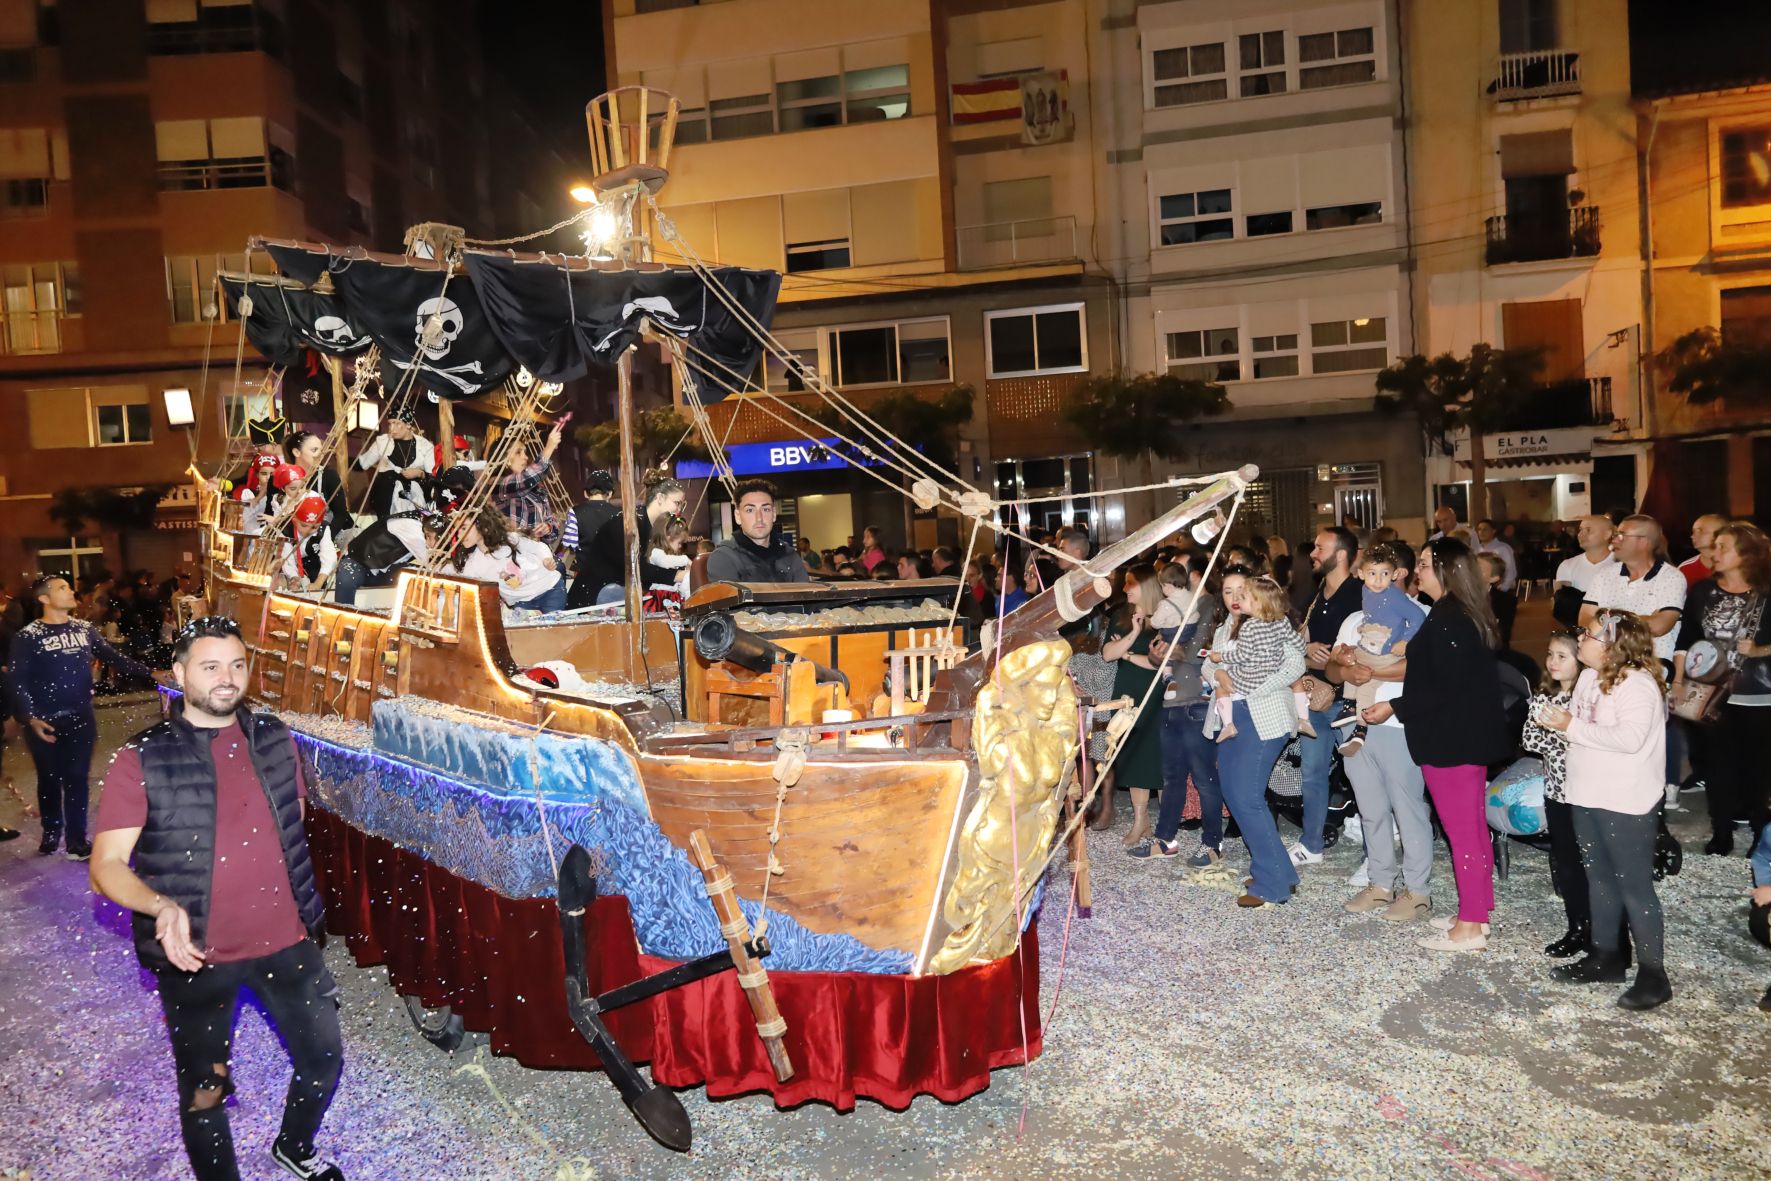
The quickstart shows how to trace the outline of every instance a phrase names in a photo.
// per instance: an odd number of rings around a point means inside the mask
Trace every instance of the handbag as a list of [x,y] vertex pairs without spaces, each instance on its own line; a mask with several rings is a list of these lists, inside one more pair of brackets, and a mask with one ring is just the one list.
[[[1693,723],[1708,724],[1717,722],[1741,672],[1741,659],[1735,649],[1724,650],[1708,639],[1693,644],[1686,655],[1685,675],[1673,695],[1670,713]],[[1749,637],[1757,635],[1764,612],[1766,597],[1761,594],[1754,597],[1745,614],[1740,634]]]
[[1338,699],[1338,695],[1334,687],[1324,680],[1314,676],[1303,677],[1304,689],[1308,694],[1308,705],[1311,710],[1317,712],[1326,712],[1332,708]]

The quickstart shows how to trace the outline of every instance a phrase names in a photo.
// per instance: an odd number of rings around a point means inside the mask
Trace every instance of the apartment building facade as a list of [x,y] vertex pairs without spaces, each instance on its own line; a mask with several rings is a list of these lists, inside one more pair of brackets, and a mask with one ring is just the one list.
[[[262,255],[245,255],[250,234],[325,240],[399,251],[406,226],[419,220],[447,221],[493,232],[532,229],[553,219],[564,202],[565,168],[486,75],[468,40],[445,36],[446,27],[473,19],[467,3],[363,5],[292,0],[28,0],[6,5],[0,35],[0,173],[4,178],[0,247],[5,279],[4,333],[0,337],[0,409],[15,428],[0,439],[0,570],[54,569],[74,575],[141,565],[166,573],[196,549],[189,504],[166,503],[153,530],[119,531],[94,518],[76,533],[50,512],[64,489],[173,486],[193,460],[217,460],[230,425],[265,412],[264,369],[210,291],[216,270],[271,269]],[[325,425],[332,418],[328,379],[319,373],[286,375],[283,410],[291,421]]]
[[1248,507],[1247,531],[1306,538],[1321,520],[1349,517],[1363,525],[1417,521],[1424,515],[1418,431],[1374,412],[1374,373],[1416,348],[1411,312],[1400,41],[1390,5],[1380,0],[1180,0],[1156,4],[1111,0],[1102,20],[1113,133],[1104,161],[1118,215],[1113,254],[1121,261],[1126,312],[1119,365],[1130,372],[1168,371],[1223,383],[1234,409],[1198,425],[1196,450],[1177,469],[1199,473],[1256,461],[1265,475]]
[[[671,177],[659,200],[680,234],[706,259],[781,270],[786,275],[773,332],[802,362],[863,407],[906,394],[933,398],[961,385],[975,393],[973,419],[961,429],[957,474],[975,484],[1029,497],[1090,491],[1100,477],[1094,463],[1064,430],[1058,412],[1070,388],[1114,351],[1112,287],[1096,257],[1089,6],[1082,0],[1037,3],[833,0],[726,0],[695,5],[645,0],[616,0],[609,17],[611,82],[668,90],[682,105]],[[833,437],[768,397],[742,395],[714,408],[713,418],[741,474],[765,474],[781,485],[788,524],[826,549],[875,524],[890,544],[965,543],[957,517],[906,513],[904,497],[819,450]],[[754,381],[790,405],[813,406],[799,376],[772,362]],[[1091,501],[1062,499],[1040,505],[1040,521],[1097,520]],[[672,259],[671,243],[659,241],[658,257]]]
[[[1542,350],[1542,387],[1505,430],[1486,437],[1488,516],[1543,521],[1635,505],[1646,476],[1648,419],[1643,393],[1645,374],[1635,121],[1631,105],[1627,0],[1483,0],[1461,5],[1410,3],[1405,18],[1410,75],[1411,187],[1424,352],[1466,354],[1475,343]],[[1433,501],[1467,509],[1470,441],[1463,439],[1454,454],[1429,459]]]
[[[1649,200],[1642,227],[1651,283],[1645,290],[1645,339],[1649,353],[1659,352],[1697,329],[1715,329],[1724,348],[1771,345],[1771,69],[1762,50],[1771,38],[1771,12],[1742,14],[1745,24],[1728,26],[1724,42],[1717,22],[1680,20],[1644,6],[1632,19],[1632,62],[1643,189]],[[1717,512],[1764,521],[1771,518],[1771,373],[1758,391],[1739,390],[1716,402],[1694,402],[1672,391],[1673,372],[1651,368],[1653,465],[1644,505],[1678,530],[1700,513]]]

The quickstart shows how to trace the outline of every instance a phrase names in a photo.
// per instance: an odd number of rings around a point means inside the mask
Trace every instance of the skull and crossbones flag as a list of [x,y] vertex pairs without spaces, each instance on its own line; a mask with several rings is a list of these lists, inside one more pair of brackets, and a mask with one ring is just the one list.
[[244,318],[248,339],[273,363],[290,366],[300,361],[305,348],[340,356],[354,356],[366,350],[374,342],[368,334],[355,328],[349,321],[345,302],[338,296],[271,282],[247,282],[224,275],[219,278],[232,315],[239,317],[243,297],[250,312]]
[[[441,397],[455,399],[472,397],[500,385],[516,366],[492,330],[470,278],[458,273],[445,284],[445,272],[438,268],[385,263],[369,259],[333,259],[331,279],[345,310],[342,319],[369,336],[381,351],[383,381],[390,390],[402,387],[415,366],[417,383]],[[292,277],[311,282],[325,269],[325,254],[283,246],[266,245],[281,270]]]
[[[741,389],[759,360],[762,344],[732,309],[691,270],[568,270],[548,260],[520,260],[505,254],[469,252],[463,258],[495,331],[512,356],[544,381],[566,381],[583,375],[590,365],[611,365],[638,339],[643,322],[649,321],[655,330],[681,338],[689,347],[687,361],[699,374],[704,393],[710,401]],[[779,273],[723,266],[710,272],[726,293],[767,331],[781,284]]]

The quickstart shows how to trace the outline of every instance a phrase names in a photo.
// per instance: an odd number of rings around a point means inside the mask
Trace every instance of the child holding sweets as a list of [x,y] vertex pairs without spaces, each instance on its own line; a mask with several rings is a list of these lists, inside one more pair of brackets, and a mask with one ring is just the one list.
[[1552,969],[1551,976],[1565,983],[1622,982],[1628,973],[1620,932],[1625,921],[1636,946],[1638,973],[1633,985],[1617,999],[1619,1007],[1636,1011],[1655,1008],[1673,995],[1664,967],[1664,924],[1653,882],[1659,807],[1664,800],[1665,686],[1652,635],[1640,617],[1624,612],[1600,611],[1580,637],[1578,651],[1582,670],[1567,708],[1547,706],[1536,720],[1543,727],[1565,733],[1568,741],[1566,794],[1585,867],[1591,915],[1592,951],[1580,961]]

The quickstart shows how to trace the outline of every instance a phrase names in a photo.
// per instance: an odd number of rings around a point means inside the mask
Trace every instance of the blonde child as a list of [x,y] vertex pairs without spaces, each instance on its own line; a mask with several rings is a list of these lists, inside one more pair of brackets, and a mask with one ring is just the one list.
[[1216,724],[1216,742],[1223,743],[1238,733],[1232,719],[1235,700],[1239,699],[1233,687],[1232,676],[1245,682],[1260,680],[1282,668],[1288,647],[1302,653],[1302,640],[1289,620],[1289,600],[1283,588],[1271,577],[1244,579],[1233,604],[1225,597],[1231,614],[1226,649],[1208,653],[1208,659],[1216,666],[1213,677],[1217,690],[1208,729]]
[[1639,616],[1601,610],[1580,636],[1578,652],[1583,668],[1567,708],[1548,706],[1539,712],[1539,725],[1566,733],[1568,743],[1567,775],[1564,786],[1585,868],[1591,917],[1592,948],[1583,960],[1551,969],[1552,977],[1567,984],[1621,982],[1628,974],[1622,939],[1625,926],[1636,947],[1637,980],[1616,1002],[1622,1008],[1639,1011],[1656,1007],[1671,998],[1672,990],[1664,969],[1664,920],[1653,882],[1659,806],[1664,802],[1665,690],[1661,663],[1655,656],[1653,636]]

